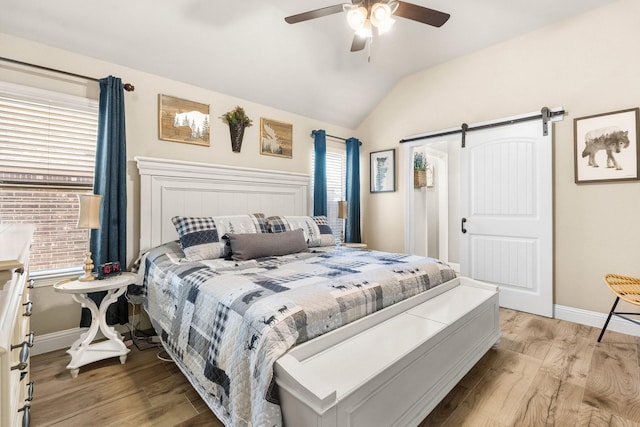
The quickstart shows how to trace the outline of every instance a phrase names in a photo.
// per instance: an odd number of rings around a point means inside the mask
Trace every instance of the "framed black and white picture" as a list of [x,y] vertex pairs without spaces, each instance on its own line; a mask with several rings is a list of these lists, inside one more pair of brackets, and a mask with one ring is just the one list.
[[387,192],[395,192],[395,149],[389,149],[370,153],[370,193]]
[[635,108],[584,117],[574,119],[574,144],[575,180],[576,184],[630,180],[637,180],[639,176],[639,158],[638,141],[640,108]]

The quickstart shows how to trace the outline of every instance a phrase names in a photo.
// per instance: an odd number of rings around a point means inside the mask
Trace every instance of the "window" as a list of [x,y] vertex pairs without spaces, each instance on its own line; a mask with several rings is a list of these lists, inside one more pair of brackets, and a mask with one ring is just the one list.
[[[327,145],[326,161],[327,189],[327,215],[331,229],[332,229],[336,242],[340,241],[340,235],[344,228],[344,220],[337,217],[338,213],[337,201],[341,200],[345,200],[346,186],[346,151],[344,145],[337,147]],[[312,151],[312,165],[315,165],[315,157]],[[312,189],[314,184],[312,177]]]
[[77,193],[92,192],[98,120],[98,101],[0,82],[0,223],[31,223],[37,225],[31,250],[30,271],[34,273],[47,274],[55,270],[82,267],[88,243],[88,231],[76,229],[78,209]]

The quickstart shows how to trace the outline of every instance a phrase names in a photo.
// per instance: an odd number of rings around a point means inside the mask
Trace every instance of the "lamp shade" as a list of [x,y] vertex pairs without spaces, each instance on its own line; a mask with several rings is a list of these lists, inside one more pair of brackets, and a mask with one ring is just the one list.
[[100,229],[100,208],[102,199],[102,195],[88,194],[78,194],[79,206],[80,204],[77,226],[77,228],[84,229]]
[[346,201],[338,201],[338,218],[343,219],[347,218],[347,212],[348,202]]

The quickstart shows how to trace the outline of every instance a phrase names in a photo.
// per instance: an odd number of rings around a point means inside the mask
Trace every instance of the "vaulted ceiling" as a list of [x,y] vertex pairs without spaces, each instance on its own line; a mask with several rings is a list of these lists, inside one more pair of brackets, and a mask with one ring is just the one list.
[[439,29],[399,17],[390,33],[374,38],[371,46],[356,54],[349,51],[353,35],[342,13],[292,25],[285,23],[284,17],[309,10],[337,4],[336,0],[235,0],[112,0],[101,3],[83,0],[0,0],[0,32],[6,33],[140,70],[349,128],[355,128],[399,80],[410,74],[612,2],[608,0],[418,0],[412,3],[450,13],[452,18]]

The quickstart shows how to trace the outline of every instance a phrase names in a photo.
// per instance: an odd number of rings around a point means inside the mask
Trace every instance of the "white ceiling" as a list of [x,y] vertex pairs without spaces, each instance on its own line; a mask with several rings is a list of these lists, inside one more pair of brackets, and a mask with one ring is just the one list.
[[[104,2],[81,0],[0,0],[0,31],[42,43],[198,86],[349,128],[355,128],[399,80],[410,74],[614,1],[608,0],[417,0],[413,3],[450,13],[452,17],[442,28],[435,28],[398,17],[392,32],[374,39],[371,48],[357,53],[349,53],[352,37],[343,13],[291,25],[286,23],[283,17],[339,3],[335,0],[171,0],[111,0]],[[131,82],[141,86],[145,82]]]

